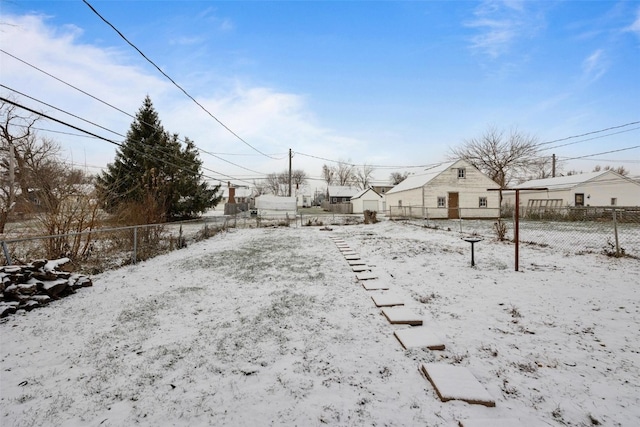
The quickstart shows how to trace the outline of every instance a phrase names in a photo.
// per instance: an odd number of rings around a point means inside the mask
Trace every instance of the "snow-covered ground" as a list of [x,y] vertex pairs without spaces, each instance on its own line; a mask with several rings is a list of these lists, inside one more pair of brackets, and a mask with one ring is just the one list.
[[[520,272],[513,271],[513,245],[486,240],[476,244],[476,267],[470,267],[470,247],[457,233],[385,221],[374,225],[336,226],[330,232],[311,227],[232,230],[147,262],[94,276],[94,286],[27,314],[10,316],[0,322],[0,425],[128,426],[132,425],[317,426],[456,426],[465,419],[518,418],[523,426],[571,425],[640,426],[640,261],[593,254],[565,256],[549,247],[522,246]],[[391,288],[446,344],[445,350],[403,349],[392,332],[408,326],[390,325],[370,297],[383,291],[365,291],[330,236],[341,236]],[[497,402],[494,408],[453,401],[442,403],[418,367],[433,362],[466,366]]]

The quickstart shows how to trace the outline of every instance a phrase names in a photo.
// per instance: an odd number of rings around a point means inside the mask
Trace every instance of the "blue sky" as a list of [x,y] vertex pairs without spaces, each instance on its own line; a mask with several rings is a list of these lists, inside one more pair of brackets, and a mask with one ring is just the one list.
[[[516,128],[545,142],[640,121],[640,1],[412,1],[408,2],[278,1],[88,1],[92,6],[215,116],[248,143],[270,157],[262,156],[221,127],[131,48],[82,1],[1,1],[0,69],[2,84],[124,135],[132,119],[64,85],[6,54],[11,54],[133,115],[149,94],[166,129],[191,138],[201,148],[218,156],[201,153],[209,177],[249,181],[287,168],[286,152],[290,147],[295,153],[293,167],[305,169],[310,176],[318,178],[325,159],[391,167],[376,167],[374,175],[382,183],[396,170],[420,173],[418,166],[446,161],[450,148],[480,135],[491,125],[507,130]],[[640,123],[546,146],[551,147],[569,142],[575,143],[541,152],[571,158],[640,146]],[[113,160],[114,145],[83,137],[49,133],[60,143],[70,161],[100,167]],[[563,169],[589,171],[596,165],[624,166],[640,176],[640,148],[564,162]],[[106,137],[121,138],[1,87],[2,96],[15,95],[23,103]],[[42,122],[42,129],[63,130],[59,125]]]

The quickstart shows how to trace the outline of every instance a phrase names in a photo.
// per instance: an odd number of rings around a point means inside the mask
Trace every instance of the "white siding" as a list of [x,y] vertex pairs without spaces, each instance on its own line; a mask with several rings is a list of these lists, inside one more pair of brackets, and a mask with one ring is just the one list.
[[[497,218],[499,214],[499,191],[487,191],[488,188],[496,189],[500,186],[464,161],[458,161],[433,179],[424,188],[424,201],[430,218],[448,218],[448,194],[458,192],[458,200],[461,216],[465,218]],[[439,197],[444,197],[447,204],[445,208],[438,208],[437,201]],[[487,208],[479,208],[479,197],[487,197]],[[458,168],[465,168],[465,178],[458,178]]]

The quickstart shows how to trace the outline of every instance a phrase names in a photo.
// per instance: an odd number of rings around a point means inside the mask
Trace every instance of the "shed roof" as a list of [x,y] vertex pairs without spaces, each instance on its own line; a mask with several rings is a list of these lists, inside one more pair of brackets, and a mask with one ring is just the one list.
[[346,186],[328,186],[329,197],[352,197],[358,194],[359,190],[355,188]]
[[382,196],[370,187],[365,189],[364,189],[354,196],[351,197],[351,200],[358,199],[362,197],[368,192],[370,191],[374,193],[379,197],[382,198]]
[[570,189],[602,176],[609,174],[613,177],[625,180],[631,180],[611,170],[604,171],[601,171],[565,176],[541,179],[531,180],[515,186],[512,188],[517,189],[524,189],[534,187],[545,187],[551,190],[561,190]]

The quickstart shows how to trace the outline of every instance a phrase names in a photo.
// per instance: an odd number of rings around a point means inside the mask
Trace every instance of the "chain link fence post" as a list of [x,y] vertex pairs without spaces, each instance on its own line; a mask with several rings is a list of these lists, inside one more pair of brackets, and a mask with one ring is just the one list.
[[621,256],[620,249],[618,232],[617,221],[617,216],[616,207],[611,210],[613,211],[612,216],[613,214],[613,225],[614,229],[615,243],[616,257],[620,257]]

